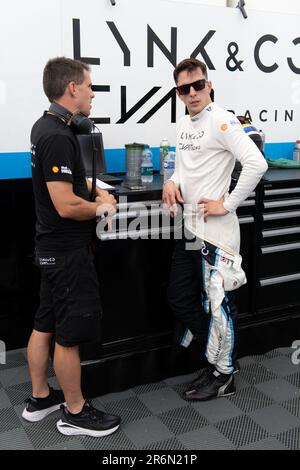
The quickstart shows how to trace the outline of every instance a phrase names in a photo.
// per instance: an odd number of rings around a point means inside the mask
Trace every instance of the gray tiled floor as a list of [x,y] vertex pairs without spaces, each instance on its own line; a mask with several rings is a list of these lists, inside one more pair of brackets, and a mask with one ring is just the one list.
[[[95,449],[112,450],[200,450],[205,449],[290,450],[300,450],[300,366],[292,364],[291,357],[294,350],[287,348],[280,348],[261,355],[240,358],[241,370],[235,377],[237,391],[234,396],[201,403],[197,402],[188,403],[181,398],[181,393],[196,374],[169,378],[158,383],[146,384],[118,393],[112,393],[94,399],[94,405],[105,411],[118,414],[122,417],[122,427],[114,434],[102,439],[97,439],[84,436],[70,437],[59,434],[55,425],[60,416],[57,411],[38,423],[29,423],[22,419],[23,402],[31,390],[25,352],[24,350],[12,351],[7,354],[7,361],[5,365],[0,365],[0,449],[43,449],[62,450],[66,449],[91,450]],[[49,374],[49,382],[52,386],[57,384],[52,368]]]

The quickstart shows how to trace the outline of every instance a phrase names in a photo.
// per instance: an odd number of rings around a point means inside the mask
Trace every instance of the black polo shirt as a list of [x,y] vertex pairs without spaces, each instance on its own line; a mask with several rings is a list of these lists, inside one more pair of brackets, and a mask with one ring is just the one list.
[[94,220],[78,221],[60,217],[51,200],[46,183],[53,181],[66,181],[72,183],[73,191],[76,195],[89,201],[89,195],[85,176],[85,172],[81,157],[79,144],[76,137],[70,128],[59,118],[46,112],[34,125],[31,132],[31,155],[32,177],[37,220],[36,225],[36,251],[61,251],[77,249],[90,243],[95,225]]

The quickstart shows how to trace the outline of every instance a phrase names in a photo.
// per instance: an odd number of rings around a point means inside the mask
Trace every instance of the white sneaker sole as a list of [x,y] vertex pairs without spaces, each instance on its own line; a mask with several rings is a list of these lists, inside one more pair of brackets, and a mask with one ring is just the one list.
[[107,430],[99,431],[86,429],[82,428],[66,423],[61,420],[59,420],[56,424],[58,431],[63,434],[68,436],[75,435],[87,435],[93,437],[103,437],[111,434],[116,431],[119,427],[119,425],[118,425],[113,428]]
[[232,392],[231,392],[223,394],[218,394],[217,397],[214,398],[217,398],[227,397],[230,396],[235,395],[235,391],[234,391]]
[[231,391],[226,392],[227,387],[229,387],[233,381],[233,379],[231,376],[230,378],[223,386],[219,388],[217,397],[225,397],[230,396],[235,394],[235,388],[233,385],[233,390]]
[[40,410],[33,412],[28,412],[26,408],[23,410],[22,417],[26,420],[30,422],[37,422],[43,419],[50,414],[55,411],[60,409],[60,407],[62,404],[66,406],[66,402],[64,402],[64,403],[56,405],[53,406],[44,410]]

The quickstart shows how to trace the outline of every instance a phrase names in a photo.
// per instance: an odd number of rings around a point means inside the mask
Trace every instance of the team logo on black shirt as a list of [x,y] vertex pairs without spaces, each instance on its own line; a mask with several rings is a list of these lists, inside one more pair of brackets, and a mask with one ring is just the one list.
[[59,172],[59,167],[55,166],[52,167],[52,172],[56,174],[57,173]]

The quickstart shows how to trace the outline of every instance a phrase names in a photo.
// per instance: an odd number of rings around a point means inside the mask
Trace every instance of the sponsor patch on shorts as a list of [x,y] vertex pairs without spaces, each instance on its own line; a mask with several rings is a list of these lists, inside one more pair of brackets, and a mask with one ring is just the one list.
[[66,166],[61,166],[61,173],[69,174],[72,175],[72,171]]
[[54,257],[38,257],[38,264],[41,266],[56,266],[56,258]]

